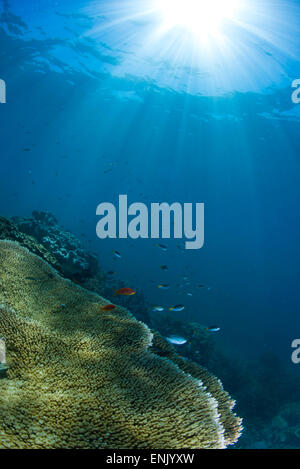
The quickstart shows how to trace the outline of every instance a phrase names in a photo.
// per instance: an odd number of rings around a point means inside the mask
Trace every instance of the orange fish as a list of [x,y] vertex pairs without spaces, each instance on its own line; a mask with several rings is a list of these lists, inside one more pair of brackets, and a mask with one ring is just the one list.
[[110,311],[116,308],[117,307],[113,304],[108,304],[106,305],[102,307],[101,306],[101,310],[106,311]]
[[116,291],[115,290],[115,295],[128,296],[136,295],[134,294],[137,293],[133,290],[129,288],[122,288],[120,289]]

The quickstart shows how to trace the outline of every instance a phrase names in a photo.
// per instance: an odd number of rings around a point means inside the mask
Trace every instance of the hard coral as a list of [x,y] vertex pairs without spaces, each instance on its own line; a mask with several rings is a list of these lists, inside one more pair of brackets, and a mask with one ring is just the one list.
[[212,393],[210,379],[199,375],[192,367],[185,371],[182,363],[178,365],[168,358],[158,356],[151,352],[150,345],[153,337],[149,329],[123,308],[116,308],[113,313],[100,310],[105,303],[104,299],[60,277],[56,271],[40,258],[14,242],[0,240],[0,309],[0,332],[7,344],[8,378],[0,381],[0,448],[156,448],[222,448],[235,439],[240,429],[240,420],[232,415],[232,429],[227,424],[230,406],[213,379]]
[[220,420],[224,428],[224,436],[226,446],[236,443],[241,433],[242,428],[241,425],[242,421],[231,411],[235,407],[235,402],[223,388],[221,381],[211,374],[207,369],[192,361],[184,358],[177,354],[174,347],[170,344],[157,332],[153,331],[153,337],[152,346],[154,353],[155,353],[161,356],[165,356],[174,363],[182,370],[197,379],[200,380],[210,393],[217,401],[220,414]]
[[0,217],[0,240],[8,240],[17,241],[21,245],[27,248],[32,252],[36,254],[42,258],[50,264],[55,268],[59,270],[60,266],[56,259],[46,247],[39,243],[37,241],[35,238],[19,230],[18,226],[12,221],[4,217]]
[[32,217],[14,217],[13,220],[19,230],[35,238],[37,242],[45,246],[60,265],[60,270],[67,278],[77,277],[81,279],[92,277],[97,271],[98,265],[97,258],[84,250],[79,240],[74,235],[69,232],[64,230],[58,223],[55,217],[50,212],[43,212],[33,211]]

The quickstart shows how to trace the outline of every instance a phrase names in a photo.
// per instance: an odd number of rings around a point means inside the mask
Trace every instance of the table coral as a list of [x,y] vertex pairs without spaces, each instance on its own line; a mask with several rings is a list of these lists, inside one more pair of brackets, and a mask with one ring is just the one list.
[[[210,382],[204,386],[192,369],[183,370],[183,364],[179,366],[167,357],[158,356],[151,351],[152,334],[146,325],[138,321],[124,308],[119,307],[111,313],[100,309],[106,302],[102,297],[88,291],[61,277],[49,264],[17,243],[9,241],[0,241],[0,332],[6,342],[7,350],[8,378],[0,380],[0,448],[158,448],[223,448],[231,442],[223,415],[228,415],[228,407],[222,403],[218,406],[218,392],[209,392]],[[239,418],[232,416],[235,427],[231,432],[234,440],[240,425]]]
[[151,347],[154,348],[155,353],[165,356],[174,363],[180,367],[180,369],[198,379],[199,379],[217,401],[220,414],[220,420],[224,428],[225,445],[231,445],[237,442],[242,430],[242,420],[235,415],[232,411],[235,405],[235,402],[223,388],[221,381],[211,374],[207,369],[192,361],[182,357],[176,353],[175,348],[170,344],[157,332],[153,330],[153,338]]

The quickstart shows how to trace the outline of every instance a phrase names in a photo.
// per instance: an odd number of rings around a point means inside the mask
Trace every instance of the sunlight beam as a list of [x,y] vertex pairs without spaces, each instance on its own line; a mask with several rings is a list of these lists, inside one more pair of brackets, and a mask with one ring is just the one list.
[[238,11],[239,3],[237,0],[156,0],[156,6],[161,15],[165,30],[170,30],[176,27],[181,27],[193,34],[203,38],[219,36],[223,23],[229,20],[233,21],[236,17]]

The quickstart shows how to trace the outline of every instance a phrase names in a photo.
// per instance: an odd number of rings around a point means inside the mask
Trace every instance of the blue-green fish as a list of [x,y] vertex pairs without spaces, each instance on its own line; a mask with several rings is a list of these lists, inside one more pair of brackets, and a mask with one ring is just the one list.
[[176,305],[174,306],[169,308],[170,311],[179,312],[183,311],[185,308],[185,306],[183,305]]
[[166,338],[166,340],[170,343],[174,345],[183,345],[188,342],[187,341],[185,338],[178,336],[173,335],[171,336]]
[[207,331],[212,332],[218,332],[222,329],[218,326],[214,326],[216,325],[212,326],[211,326],[207,328]]
[[119,259],[122,257],[120,253],[118,251],[114,250],[112,251],[115,257]]
[[161,250],[166,251],[167,251],[167,246],[166,246],[162,244],[157,244],[155,245],[161,249]]
[[154,312],[160,312],[164,311],[164,307],[160,306],[154,306],[152,310]]

